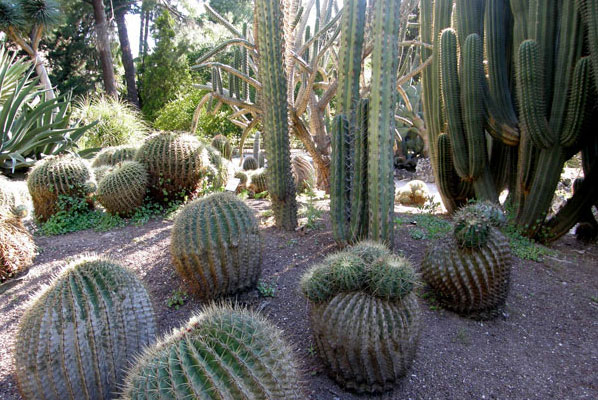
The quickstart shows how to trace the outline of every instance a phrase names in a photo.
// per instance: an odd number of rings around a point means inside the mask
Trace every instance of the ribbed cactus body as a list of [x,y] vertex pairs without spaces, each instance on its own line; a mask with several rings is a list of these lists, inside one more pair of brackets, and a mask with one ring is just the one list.
[[208,183],[210,183],[215,188],[219,188],[225,186],[233,169],[232,165],[229,160],[223,157],[218,149],[210,145],[201,144],[202,146],[198,151],[198,156],[201,160],[201,164],[203,168],[202,175]]
[[0,216],[15,216],[21,218],[26,217],[29,211],[29,206],[31,202],[31,197],[28,191],[26,184],[21,181],[10,181],[7,179],[0,179]]
[[93,168],[93,174],[97,183],[101,182],[102,179],[114,169],[114,165],[101,165],[101,166]]
[[243,159],[242,169],[246,171],[259,169],[259,167],[257,159],[252,156],[248,156]]
[[107,165],[112,166],[125,161],[133,160],[138,149],[137,147],[131,146],[114,146],[103,149],[99,152],[94,159],[91,166],[94,168],[96,168]]
[[139,149],[134,160],[144,165],[149,175],[149,185],[152,196],[159,201],[170,198],[179,194],[192,192],[196,190],[203,175],[202,157],[197,156],[202,144],[193,136],[166,132],[150,136]]
[[299,383],[299,374],[289,346],[282,337],[280,330],[258,315],[244,310],[236,310],[223,306],[212,306],[190,319],[185,326],[175,331],[156,346],[148,349],[128,374],[123,395],[123,400],[142,399],[166,400],[209,399],[252,400],[264,399],[279,400],[304,399]]
[[249,175],[248,188],[254,192],[259,193],[264,192],[269,190],[266,169],[261,168],[251,172]]
[[257,222],[251,209],[233,194],[227,193],[218,193],[194,201],[185,206],[177,217],[172,230],[171,243],[171,252],[174,265],[177,271],[200,297],[208,299],[231,294],[254,286],[261,272],[261,242]]
[[95,189],[95,185],[93,182],[93,176],[90,168],[84,160],[75,156],[69,155],[61,155],[48,157],[36,164],[29,174],[27,181],[28,188],[32,198],[35,216],[40,222],[44,222],[52,215],[58,211],[58,197],[62,195],[74,197],[88,198],[89,205],[93,204],[88,197]]
[[19,272],[27,268],[32,264],[36,251],[36,247],[32,237],[19,218],[13,216],[0,214],[0,282],[2,282]]
[[132,272],[109,260],[91,256],[72,262],[61,274],[31,305],[22,318],[16,338],[15,353],[16,375],[20,391],[25,399],[70,399],[74,400],[115,398],[121,387],[125,369],[142,349],[153,342],[156,332],[155,320],[150,300],[145,288]]
[[316,178],[315,175],[315,170],[309,160],[301,156],[295,156],[292,160],[292,170],[296,188],[297,188],[297,192],[302,192],[310,187],[314,187]]
[[106,209],[109,213],[125,216],[129,215],[142,205],[148,188],[148,175],[143,165],[134,161],[128,161],[119,165],[103,179],[99,182],[96,196],[98,200]]
[[214,136],[210,144],[221,153],[222,157],[227,158],[225,159],[232,160],[232,155],[233,149],[229,139],[220,134],[215,136]]

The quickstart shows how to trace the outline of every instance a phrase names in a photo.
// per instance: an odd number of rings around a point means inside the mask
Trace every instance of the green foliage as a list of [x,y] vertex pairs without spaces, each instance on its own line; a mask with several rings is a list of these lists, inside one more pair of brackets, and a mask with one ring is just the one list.
[[510,223],[503,228],[503,231],[509,240],[512,253],[517,257],[523,260],[529,260],[537,262],[542,262],[546,256],[554,256],[556,252],[555,251],[544,246],[534,240],[524,236],[522,229],[514,224]]
[[257,285],[257,289],[261,297],[275,297],[277,289],[277,285],[275,282],[267,281],[260,280]]
[[83,148],[102,148],[110,146],[116,146],[139,143],[147,133],[147,128],[142,120],[140,115],[132,106],[121,100],[108,96],[87,96],[77,103],[73,115],[79,119],[81,124],[90,124],[97,120],[97,124],[87,131],[78,144]]
[[[195,111],[201,99],[205,95],[205,91],[193,89],[185,92],[180,92],[175,98],[164,105],[157,113],[153,125],[156,129],[168,131],[181,131],[190,132]],[[203,113],[200,117],[200,123],[199,123],[201,135],[203,135],[204,127],[209,126],[210,122],[207,114]],[[216,115],[212,117],[218,118]]]
[[176,309],[177,310],[182,306],[184,305],[188,297],[188,296],[187,292],[179,288],[174,291],[170,297],[166,300],[167,307]]
[[410,228],[410,235],[415,239],[439,239],[447,236],[451,232],[453,227],[450,222],[438,216],[430,214],[415,214],[408,217],[397,217],[394,222],[399,225],[412,224],[418,228]]

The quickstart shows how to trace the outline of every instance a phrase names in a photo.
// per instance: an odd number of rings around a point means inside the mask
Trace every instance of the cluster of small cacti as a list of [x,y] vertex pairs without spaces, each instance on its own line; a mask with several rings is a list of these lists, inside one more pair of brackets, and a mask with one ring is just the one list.
[[96,189],[92,171],[86,162],[80,158],[72,155],[51,156],[42,160],[35,165],[29,174],[27,181],[28,188],[32,198],[35,216],[41,222],[45,221],[58,211],[58,197],[62,195],[87,199],[89,206],[94,206],[90,196]]
[[304,157],[300,156],[295,156],[291,161],[292,170],[296,188],[298,193],[300,193],[306,190],[311,187],[315,187],[315,182],[316,178],[315,174],[315,170],[309,160]]
[[454,223],[454,234],[452,238],[445,238],[431,245],[422,264],[423,278],[430,286],[444,306],[459,313],[478,319],[496,318],[506,300],[509,291],[511,255],[509,242],[499,229],[505,222],[501,210],[489,203],[468,205],[457,213]]
[[233,149],[229,139],[224,136],[220,134],[215,136],[214,136],[211,142],[211,146],[218,150],[222,156],[226,159],[231,160],[232,158]]
[[123,399],[170,399],[175,400],[212,398],[216,399],[265,399],[280,400],[305,398],[300,386],[298,370],[292,355],[292,350],[282,337],[281,331],[259,315],[242,309],[237,310],[227,306],[216,306],[212,305],[190,319],[188,323],[163,339],[159,344],[146,350],[137,363],[129,372],[125,381]]
[[232,193],[216,193],[187,204],[178,215],[173,226],[171,238],[171,252],[174,265],[177,271],[200,297],[209,299],[238,292],[255,285],[260,274],[262,258],[261,251],[261,240],[257,222],[251,209]]
[[301,281],[302,292],[311,302],[310,317],[318,350],[327,366],[332,377],[343,386],[359,392],[376,392],[390,389],[407,372],[414,358],[420,331],[420,311],[413,289],[417,281],[416,275],[408,260],[393,255],[386,247],[378,243],[366,241],[344,251],[327,257],[322,263],[311,268]]
[[20,218],[6,214],[0,214],[0,282],[2,282],[30,266],[36,253],[36,248],[32,236],[24,226]]
[[128,216],[142,205],[148,188],[148,175],[143,165],[135,161],[127,161],[115,166],[114,170],[106,175],[99,183],[96,195],[97,200],[102,204],[108,212],[114,214],[122,216]]
[[16,336],[15,353],[16,375],[19,389],[24,399],[113,399],[123,385],[124,369],[143,349],[155,340],[156,326],[152,306],[146,289],[132,272],[112,261],[94,256],[86,256],[69,264],[50,286],[37,297],[23,316]]
[[402,205],[407,206],[423,206],[428,199],[429,195],[429,191],[427,186],[425,182],[418,180],[412,180],[402,187],[401,189],[397,190],[395,197],[395,201]]
[[103,166],[112,166],[125,161],[133,160],[137,151],[137,147],[131,146],[111,146],[113,147],[108,147],[100,151],[95,157],[91,165],[93,169]]
[[257,159],[252,156],[247,156],[243,159],[242,168],[244,171],[255,170],[259,168],[258,162]]

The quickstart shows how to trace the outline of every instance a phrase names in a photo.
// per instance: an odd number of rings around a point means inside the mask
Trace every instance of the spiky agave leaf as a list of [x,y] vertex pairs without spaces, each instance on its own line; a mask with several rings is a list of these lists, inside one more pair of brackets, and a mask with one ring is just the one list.
[[26,21],[34,25],[51,26],[59,22],[61,14],[59,4],[54,0],[20,0],[19,3],[23,15]]

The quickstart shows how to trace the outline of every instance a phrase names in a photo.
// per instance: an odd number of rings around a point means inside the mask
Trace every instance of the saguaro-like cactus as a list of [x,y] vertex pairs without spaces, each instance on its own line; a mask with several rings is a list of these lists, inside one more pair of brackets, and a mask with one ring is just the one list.
[[290,158],[289,125],[287,98],[287,83],[282,55],[284,54],[282,23],[282,14],[279,1],[261,0],[256,0],[257,42],[260,56],[259,61],[260,80],[262,84],[261,99],[263,106],[263,115],[262,122],[264,129],[266,150],[268,154],[268,187],[272,203],[276,225],[287,230],[293,230],[297,225],[297,208],[295,188],[291,171]]
[[156,328],[153,310],[146,289],[132,272],[111,261],[93,256],[87,256],[68,265],[58,278],[31,305],[22,318],[16,338],[15,353],[16,376],[20,392],[25,399],[67,399],[78,400],[115,398],[123,382],[125,367],[148,345],[155,340]]
[[290,348],[283,339],[280,331],[259,315],[245,310],[236,310],[226,306],[210,306],[190,319],[188,323],[168,336],[156,346],[147,350],[135,367],[130,370],[126,379],[123,399],[168,399],[175,400],[198,399],[227,399],[244,400],[261,399],[284,400],[304,399],[299,383],[299,374]]
[[230,294],[251,287],[256,283],[261,271],[261,242],[257,222],[251,209],[233,194],[227,193],[218,193],[194,201],[185,206],[177,217],[172,230],[171,251],[173,262],[177,271],[200,297],[207,299]]
[[134,161],[127,161],[117,166],[112,172],[110,172],[99,183],[96,197],[101,204],[105,207],[108,212],[124,216],[130,215],[137,208],[142,205],[148,188],[148,175],[143,165]]

